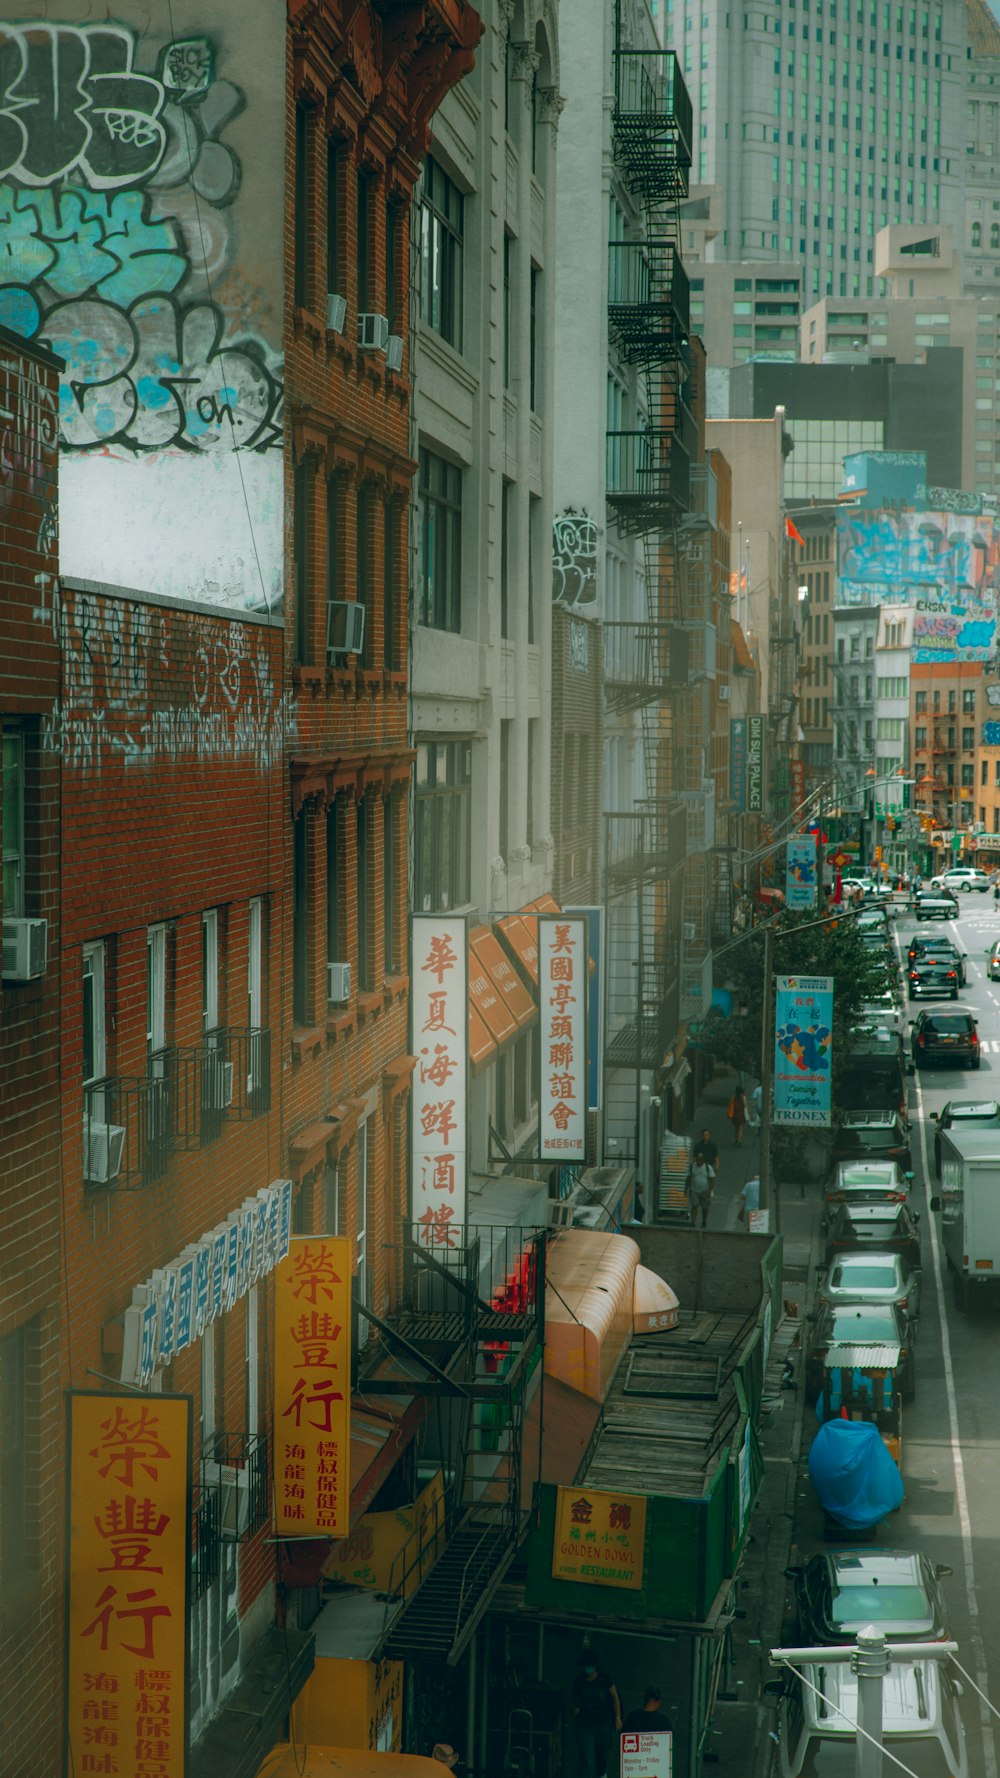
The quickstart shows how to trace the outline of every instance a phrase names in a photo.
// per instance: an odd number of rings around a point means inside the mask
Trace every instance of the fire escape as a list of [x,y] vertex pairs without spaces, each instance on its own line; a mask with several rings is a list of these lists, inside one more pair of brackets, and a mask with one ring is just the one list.
[[619,172],[642,217],[642,239],[612,240],[609,247],[608,331],[622,361],[638,371],[641,391],[636,424],[629,430],[608,430],[606,445],[606,499],[620,532],[643,538],[647,610],[639,623],[605,623],[605,710],[610,717],[638,713],[643,763],[640,783],[617,787],[620,812],[605,814],[604,855],[608,931],[604,1101],[606,1158],[648,1165],[643,1149],[643,1073],[661,1068],[681,1016],[681,885],[689,820],[696,826],[702,814],[691,784],[678,782],[673,769],[678,713],[685,708],[691,676],[702,677],[708,644],[679,602],[675,536],[690,506],[695,427],[682,394],[690,372],[688,280],[680,259],[680,199],[686,195],[692,122],[690,101],[674,52],[628,48],[619,4],[615,14],[613,149]]
[[544,1330],[545,1231],[471,1225],[447,1230],[448,1242],[428,1248],[413,1238],[392,1252],[393,1306],[382,1318],[359,1306],[359,1312],[382,1336],[366,1345],[367,1363],[357,1385],[364,1395],[423,1395],[436,1400],[436,1453],[446,1482],[440,1500],[403,1544],[393,1564],[386,1594],[380,1653],[390,1659],[457,1663],[514,1557],[525,1519],[522,1503],[522,1429],[529,1382],[541,1360]]

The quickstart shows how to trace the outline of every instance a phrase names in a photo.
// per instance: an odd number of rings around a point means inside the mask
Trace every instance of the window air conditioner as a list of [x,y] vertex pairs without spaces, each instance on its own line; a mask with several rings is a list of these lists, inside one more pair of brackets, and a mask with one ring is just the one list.
[[718,697],[721,702],[729,702],[730,698],[730,687],[728,683],[723,683],[718,686]]
[[245,1536],[249,1522],[251,1464],[238,1465],[220,1464],[207,1458],[203,1463],[203,1486],[218,1488],[220,1512],[220,1533],[223,1540],[232,1542],[241,1540]]
[[386,350],[386,361],[387,369],[394,372],[402,371],[403,355],[403,339],[400,335],[390,334],[387,341]]
[[234,1064],[230,1061],[225,1061],[219,1052],[209,1052],[205,1058],[204,1069],[205,1103],[215,1110],[223,1110],[232,1105],[234,1089]]
[[23,982],[43,975],[46,968],[47,936],[47,920],[18,918],[4,918],[2,932],[2,974],[4,979]]
[[357,342],[359,348],[366,350],[375,350],[385,352],[389,335],[389,324],[386,315],[371,312],[357,314],[358,329]]
[[327,331],[339,335],[343,333],[346,314],[346,299],[342,296],[332,293],[327,294],[327,304],[326,327]]
[[329,601],[327,607],[327,655],[329,660],[339,655],[359,655],[363,649],[365,628],[365,606],[356,601]]
[[688,943],[694,942],[696,938],[696,923],[692,922],[685,922],[683,925],[683,933],[684,941]]
[[126,1132],[124,1127],[107,1124],[85,1119],[83,1134],[83,1176],[88,1183],[106,1184],[118,1176],[121,1170],[124,1144]]
[[328,1001],[334,1004],[345,1004],[351,997],[351,967],[349,962],[343,961],[328,962]]

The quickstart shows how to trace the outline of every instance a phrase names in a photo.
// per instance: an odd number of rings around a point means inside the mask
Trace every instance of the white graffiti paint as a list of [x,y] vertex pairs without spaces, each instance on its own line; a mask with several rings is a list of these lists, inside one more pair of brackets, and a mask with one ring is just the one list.
[[43,477],[53,473],[57,436],[56,394],[47,384],[42,368],[33,358],[0,351],[0,491],[20,478],[30,495],[38,492]]
[[[42,622],[55,621],[62,639],[63,691],[43,724],[43,745],[59,753],[66,769],[97,774],[114,758],[128,769],[146,770],[162,762],[205,764],[246,761],[263,774],[280,763],[285,743],[295,732],[293,700],[277,688],[265,644],[246,625],[235,623],[220,637],[218,621],[106,600],[78,591],[64,591],[58,609],[35,611]],[[187,692],[179,699],[172,681]]]

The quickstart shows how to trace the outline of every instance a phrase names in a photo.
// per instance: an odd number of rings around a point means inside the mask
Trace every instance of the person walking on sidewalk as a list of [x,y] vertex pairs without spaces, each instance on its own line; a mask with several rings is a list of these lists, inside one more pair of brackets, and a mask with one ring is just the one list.
[[739,1194],[740,1206],[738,1213],[738,1220],[746,1225],[749,1231],[749,1218],[751,1213],[760,1210],[760,1182],[759,1175],[755,1174],[750,1178],[746,1180]]
[[700,1137],[694,1151],[694,1159],[704,1159],[717,1175],[720,1163],[720,1156],[719,1149],[708,1127],[701,1129]]
[[741,1147],[747,1115],[747,1099],[744,1087],[740,1083],[735,1089],[729,1102],[727,1113],[733,1127],[735,1145]]
[[700,1215],[700,1226],[705,1229],[711,1203],[715,1180],[715,1170],[704,1157],[703,1151],[699,1147],[693,1158],[688,1177],[688,1188],[691,1211],[691,1225],[696,1228]]
[[662,1710],[662,1693],[657,1686],[647,1686],[645,1693],[643,1707],[632,1711],[626,1717],[622,1725],[624,1733],[672,1732],[672,1721]]
[[622,1715],[620,1696],[614,1683],[606,1673],[601,1670],[592,1654],[587,1650],[579,1659],[579,1670],[573,1682],[572,1697],[576,1723],[576,1737],[578,1761],[578,1778],[606,1778],[612,1746],[612,1736],[621,1731]]

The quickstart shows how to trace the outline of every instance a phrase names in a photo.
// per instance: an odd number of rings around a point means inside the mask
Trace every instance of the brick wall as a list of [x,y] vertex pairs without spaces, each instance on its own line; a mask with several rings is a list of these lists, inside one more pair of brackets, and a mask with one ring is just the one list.
[[[0,1442],[8,1451],[15,1436],[15,1398],[23,1390],[25,1444],[24,1478],[0,1469],[0,1519],[24,1532],[20,1550],[0,1538],[0,1764],[4,1778],[29,1778],[58,1768],[62,1559],[62,1410],[59,1357],[63,1331],[60,1288],[59,1053],[59,762],[43,742],[44,721],[58,690],[59,655],[50,602],[59,564],[54,426],[57,373],[54,362],[0,331],[0,628],[0,719],[24,750],[23,915],[47,920],[48,968],[43,976],[23,984],[0,982],[0,1381],[4,1412]],[[21,1501],[5,1498],[5,1488],[22,1493]]]

